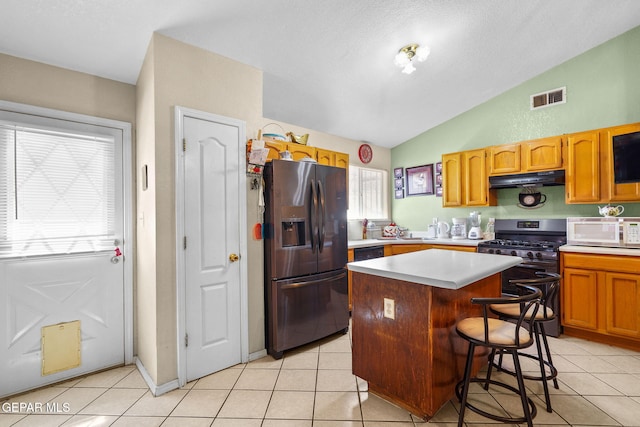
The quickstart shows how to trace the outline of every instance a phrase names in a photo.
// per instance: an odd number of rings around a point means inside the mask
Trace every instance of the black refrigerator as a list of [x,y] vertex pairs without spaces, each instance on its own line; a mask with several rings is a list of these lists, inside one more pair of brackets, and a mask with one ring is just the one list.
[[347,333],[349,324],[347,264],[347,206],[346,169],[322,165],[313,162],[274,160],[265,166],[264,172],[265,186],[265,216],[264,225],[266,338],[267,352],[278,360],[286,350],[303,345],[338,332]]

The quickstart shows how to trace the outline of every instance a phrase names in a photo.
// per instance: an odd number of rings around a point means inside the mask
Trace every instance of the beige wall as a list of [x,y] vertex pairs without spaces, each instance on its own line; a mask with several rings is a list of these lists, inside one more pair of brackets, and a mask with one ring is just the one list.
[[[137,356],[156,384],[158,384],[158,358],[156,346],[158,332],[156,292],[156,196],[156,181],[150,177],[155,176],[155,113],[154,102],[155,98],[154,87],[154,47],[153,40],[150,45],[137,81],[137,136],[136,155],[137,163],[135,169],[139,179],[142,169],[142,165],[147,165],[148,171],[148,188],[144,191],[138,186],[136,205],[137,230],[136,243],[138,255],[136,261],[136,299],[137,303],[135,307],[136,319],[135,339],[137,344]],[[143,181],[138,179],[138,183]]]
[[[138,278],[139,297],[147,303],[153,305],[153,309],[139,308],[139,332],[139,357],[158,386],[177,378],[176,302],[175,205],[174,106],[181,106],[242,120],[247,123],[247,133],[255,129],[261,116],[262,100],[262,72],[256,69],[158,34],[154,34],[138,83],[139,111],[138,171],[146,163],[149,169],[149,189],[139,195],[138,218],[144,217],[144,231],[138,234],[140,248],[148,248],[153,260],[141,260]],[[249,286],[250,300],[262,294],[262,288],[251,282]],[[148,332],[156,338],[141,337]]]
[[0,99],[8,101],[88,115],[127,122],[135,126],[136,90],[135,86],[36,62],[0,54]]
[[[262,71],[155,33],[152,39],[136,86],[120,83],[35,62],[0,54],[0,99],[130,122],[135,130],[135,157],[134,176],[139,184],[142,165],[148,165],[149,187],[143,192],[137,183],[135,220],[137,241],[135,267],[135,352],[156,384],[161,385],[177,378],[175,254],[174,133],[174,105],[182,106],[246,121],[247,138],[256,137],[259,129],[274,121],[262,117]],[[263,251],[262,242],[248,238],[249,352],[254,353],[264,349]],[[309,145],[347,153],[352,164],[361,165],[356,154],[361,142],[322,133],[285,123],[278,122],[285,130],[299,134],[310,133]],[[251,236],[251,229],[258,218],[257,204],[258,194],[247,183],[247,235]],[[374,146],[374,158],[368,166],[389,169],[390,150]]]

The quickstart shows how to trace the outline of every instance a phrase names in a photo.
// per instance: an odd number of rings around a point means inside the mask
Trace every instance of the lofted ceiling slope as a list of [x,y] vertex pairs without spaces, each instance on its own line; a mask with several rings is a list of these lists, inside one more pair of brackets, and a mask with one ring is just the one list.
[[[135,84],[153,31],[264,70],[264,116],[273,119],[348,138],[391,148],[488,100],[513,87],[640,24],[640,2],[636,0],[406,0],[208,0],[3,0],[0,18],[0,52],[124,82]],[[399,48],[413,41],[431,47],[431,56],[410,75],[402,74],[392,61]]]

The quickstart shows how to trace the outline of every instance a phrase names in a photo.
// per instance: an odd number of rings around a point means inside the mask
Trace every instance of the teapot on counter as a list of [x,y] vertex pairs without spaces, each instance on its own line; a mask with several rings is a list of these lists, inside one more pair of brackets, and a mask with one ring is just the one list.
[[605,217],[614,217],[620,215],[624,212],[624,207],[620,205],[616,206],[613,206],[607,205],[602,207],[598,206],[599,214],[604,216]]

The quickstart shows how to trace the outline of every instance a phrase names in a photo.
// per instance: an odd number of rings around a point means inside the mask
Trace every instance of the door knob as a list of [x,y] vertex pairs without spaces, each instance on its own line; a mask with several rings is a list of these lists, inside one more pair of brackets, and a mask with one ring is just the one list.
[[231,262],[235,262],[239,260],[239,256],[237,254],[233,253],[229,255],[229,259]]

